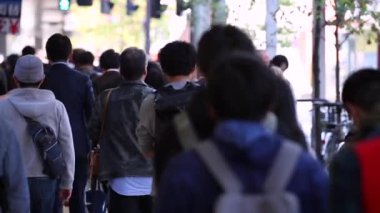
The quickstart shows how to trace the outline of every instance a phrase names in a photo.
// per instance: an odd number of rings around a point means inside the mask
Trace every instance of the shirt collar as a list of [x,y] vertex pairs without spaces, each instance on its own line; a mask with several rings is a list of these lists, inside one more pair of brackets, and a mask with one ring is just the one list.
[[118,69],[110,68],[112,69],[107,69],[106,72],[114,71],[115,72],[120,72],[119,69]]
[[165,85],[165,87],[169,87],[170,86],[174,88],[172,89],[176,89],[176,90],[184,88],[189,81],[185,80],[182,81],[172,82],[171,82]]

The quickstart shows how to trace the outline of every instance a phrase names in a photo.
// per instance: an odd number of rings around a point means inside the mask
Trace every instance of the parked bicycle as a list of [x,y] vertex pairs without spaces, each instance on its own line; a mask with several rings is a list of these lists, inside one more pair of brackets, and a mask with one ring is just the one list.
[[313,107],[312,114],[313,118],[312,139],[312,146],[315,150],[318,156],[325,164],[325,165],[329,165],[334,155],[344,143],[345,138],[348,133],[352,127],[352,123],[349,116],[347,111],[344,108],[342,103],[330,102],[324,99],[301,99],[297,102],[310,102]]

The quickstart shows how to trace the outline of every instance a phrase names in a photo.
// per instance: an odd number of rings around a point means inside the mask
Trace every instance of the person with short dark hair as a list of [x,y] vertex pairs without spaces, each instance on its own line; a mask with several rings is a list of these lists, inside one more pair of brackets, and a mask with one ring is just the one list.
[[52,62],[67,61],[70,56],[72,53],[72,45],[70,40],[67,36],[57,33],[51,36],[48,40],[45,47],[46,48],[47,58]]
[[103,73],[102,76],[99,77],[93,81],[93,84],[96,97],[97,96],[102,92],[106,90],[107,89],[114,88],[118,86],[122,83],[123,79],[120,73],[119,67],[120,67],[119,57],[120,55],[112,49],[111,49],[104,51],[101,55],[99,61],[99,65]]
[[[241,193],[247,194],[262,195],[265,181],[278,153],[285,144],[291,144],[278,135],[268,131],[263,122],[275,101],[276,95],[276,77],[262,61],[261,59],[246,53],[233,53],[229,56],[223,57],[208,73],[207,86],[210,108],[217,124],[213,133],[208,140],[198,145],[194,149],[177,155],[170,161],[162,177],[158,190],[156,212],[161,213],[181,212],[186,213],[194,213],[213,212],[219,197],[224,191],[220,181],[221,177],[216,177],[208,165],[204,164],[204,158],[200,156],[198,150],[210,143],[226,162],[231,172],[235,174],[242,186]],[[328,180],[327,176],[320,164],[305,151],[301,151],[300,155],[295,159],[296,162],[290,179],[286,186],[286,192],[294,194],[299,203],[299,212],[312,213],[327,212]],[[299,150],[303,150],[295,144],[289,145],[295,147]],[[277,178],[283,178],[280,174]]]
[[19,58],[15,67],[14,78],[17,88],[9,92],[6,99],[0,101],[0,115],[2,119],[12,121],[11,125],[13,130],[17,133],[17,138],[21,148],[25,170],[28,179],[30,195],[30,209],[32,213],[52,213],[56,196],[57,179],[50,178],[48,174],[44,172],[44,162],[40,155],[39,150],[33,140],[34,140],[28,131],[26,118],[34,120],[49,127],[53,130],[62,151],[62,156],[65,162],[66,167],[59,184],[60,198],[62,202],[67,202],[70,197],[73,185],[75,164],[75,157],[73,139],[71,129],[67,112],[63,104],[57,100],[52,92],[48,90],[39,89],[45,77],[41,60],[33,55],[27,55]]
[[270,62],[270,66],[275,66],[281,69],[282,71],[283,72],[288,69],[289,65],[288,58],[287,60],[286,56],[282,55],[276,55]]
[[2,63],[0,66],[0,96],[1,96],[7,93],[8,89],[8,84],[7,75],[2,66]]
[[[224,57],[236,51],[243,51],[255,57],[260,57],[260,56],[248,35],[236,27],[228,25],[224,26],[217,25],[212,27],[204,33],[198,45],[197,62],[199,70],[204,76],[207,83],[208,73],[214,64],[220,57]],[[270,116],[273,118],[270,126],[271,130],[276,132],[306,148],[306,142],[303,133],[298,124],[295,111],[294,99],[290,87],[281,79],[277,78],[277,82],[276,87],[271,89],[278,90],[280,95],[272,107],[275,116]],[[215,124],[214,118],[210,114],[208,96],[205,89],[193,96],[193,100],[187,109],[187,115],[190,125],[183,129],[194,129],[195,134],[201,141],[212,134]],[[155,170],[156,177],[159,177],[164,170],[168,161],[176,154],[186,149],[182,145],[178,132],[174,131],[176,124],[171,124],[162,134],[159,143],[163,146],[158,146],[155,152],[155,164],[161,164],[160,168]],[[156,180],[158,184],[160,180],[157,178]]]
[[75,57],[74,63],[75,65],[75,69],[82,73],[86,75],[93,81],[100,75],[97,71],[94,70],[94,65],[93,65],[95,58],[95,57],[91,52],[87,51],[83,50],[85,51],[79,51]]
[[147,75],[145,81],[148,85],[157,90],[158,89],[165,85],[165,80],[162,69],[159,63],[153,61],[149,61],[148,63],[147,70]]
[[331,184],[330,193],[330,205],[331,212],[376,212],[380,209],[380,205],[378,201],[380,189],[378,184],[379,170],[378,166],[380,149],[380,71],[375,69],[362,69],[355,72],[348,77],[344,83],[342,93],[342,100],[345,107],[352,118],[355,129],[355,133],[334,158],[330,167]]
[[[94,101],[94,95],[92,87],[92,83],[89,77],[69,67],[68,62],[70,56],[72,52],[72,45],[70,40],[67,36],[60,34],[54,34],[47,40],[46,47],[46,51],[51,67],[46,74],[44,85],[42,87],[50,90],[55,94],[56,98],[64,104],[67,111],[72,129],[72,134],[74,139],[75,159],[75,174],[72,195],[69,202],[70,212],[84,213],[86,211],[85,206],[84,192],[88,177],[88,155],[90,151],[90,142],[87,134],[86,125],[86,121],[90,118]],[[62,211],[62,205],[58,209],[55,211]]]
[[[94,108],[94,113],[90,121],[89,126],[90,137],[93,142],[99,142],[100,146],[100,160],[99,177],[101,181],[108,181],[110,189],[109,213],[119,212],[130,213],[151,213],[153,203],[151,195],[152,179],[152,166],[150,161],[145,158],[137,142],[136,129],[139,119],[138,112],[142,102],[145,97],[155,91],[143,82],[147,73],[147,56],[143,50],[133,47],[124,50],[120,56],[120,72],[125,80],[119,87],[107,90],[101,93],[97,98],[96,104]],[[103,124],[104,127],[101,139],[99,136]]]
[[217,25],[213,26],[203,34],[198,44],[197,64],[201,73],[205,75],[206,77],[213,64],[220,57],[222,57],[235,51],[245,51],[249,52],[253,54],[257,54],[256,49],[251,40],[245,33],[236,27],[231,25]]
[[14,70],[16,63],[20,56],[17,54],[12,54],[8,56],[3,63],[4,65],[4,69],[7,79],[7,91],[9,91],[15,88],[16,88],[16,86],[13,80],[13,76]]
[[30,46],[25,46],[22,50],[22,56],[29,55],[35,55],[36,53],[36,51],[34,47]]
[[200,90],[200,86],[191,82],[190,76],[195,69],[196,61],[196,52],[194,47],[189,43],[181,41],[175,41],[165,45],[159,52],[158,57],[164,73],[168,82],[164,87],[158,89],[155,94],[153,94],[147,97],[142,104],[140,112],[140,121],[137,130],[138,141],[147,156],[153,157],[154,149],[158,146],[157,142],[164,127],[168,125],[173,117],[180,112],[186,109],[190,102],[193,95]]

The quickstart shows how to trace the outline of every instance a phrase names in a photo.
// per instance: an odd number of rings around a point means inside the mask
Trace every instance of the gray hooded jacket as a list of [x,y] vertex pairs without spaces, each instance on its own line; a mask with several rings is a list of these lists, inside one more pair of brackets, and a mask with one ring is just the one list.
[[66,163],[66,171],[64,175],[61,179],[61,188],[70,189],[72,186],[74,175],[75,163],[73,141],[69,119],[65,107],[60,101],[56,100],[54,95],[51,91],[33,88],[21,88],[19,89],[15,89],[9,92],[5,99],[0,100],[0,117],[10,122],[14,131],[17,135],[21,150],[25,171],[27,177],[46,177],[46,175],[42,173],[43,167],[42,162],[37,149],[34,144],[31,137],[27,131],[27,123],[23,116],[28,117],[52,128],[56,135],[61,146],[64,159]]

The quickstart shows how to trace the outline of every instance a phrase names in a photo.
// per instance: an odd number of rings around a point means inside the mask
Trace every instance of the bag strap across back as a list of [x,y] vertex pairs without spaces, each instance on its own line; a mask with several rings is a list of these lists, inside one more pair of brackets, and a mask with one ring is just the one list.
[[107,116],[108,107],[109,103],[109,99],[111,94],[113,90],[114,89],[110,89],[106,96],[104,107],[101,117],[102,124],[101,125],[101,129],[99,134],[98,143],[99,144],[101,139],[103,135],[105,125],[105,121]]
[[271,168],[270,169],[264,184],[264,191],[269,192],[275,192],[284,191],[291,178],[297,163],[300,155],[302,151],[301,147],[292,142],[285,140],[282,144],[280,149],[274,160]]
[[194,129],[187,112],[183,111],[177,115],[173,118],[174,124],[179,140],[180,143],[184,149],[185,150],[189,150],[189,149],[194,147],[197,143],[197,141],[199,141]]
[[211,141],[205,141],[196,147],[195,149],[202,159],[209,170],[212,174],[217,180],[224,190],[225,191],[231,193],[241,193],[243,188],[239,179],[238,178],[229,167],[225,159],[218,150],[215,144]]
[[[302,150],[298,145],[288,141],[284,141],[281,146],[277,155],[276,155],[271,168],[270,168],[264,184],[264,192],[268,193],[285,191],[285,189],[292,175]],[[205,141],[196,147],[195,149],[213,176],[227,193],[241,193],[243,189],[242,185],[238,177],[233,172],[228,165],[226,161],[214,143],[210,141]]]

